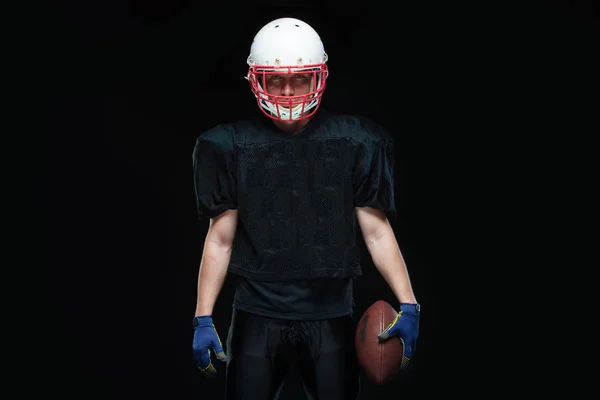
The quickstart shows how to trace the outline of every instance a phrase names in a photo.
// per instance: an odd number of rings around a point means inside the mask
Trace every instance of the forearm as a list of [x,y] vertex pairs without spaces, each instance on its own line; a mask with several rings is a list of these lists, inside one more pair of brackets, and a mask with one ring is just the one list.
[[212,315],[215,302],[221,290],[224,283],[231,254],[231,247],[227,247],[214,242],[206,241],[199,269],[197,303],[195,316]]
[[375,237],[369,238],[365,240],[369,252],[372,258],[374,264],[393,292],[400,303],[417,303],[412,287],[407,268],[395,237],[391,227]]

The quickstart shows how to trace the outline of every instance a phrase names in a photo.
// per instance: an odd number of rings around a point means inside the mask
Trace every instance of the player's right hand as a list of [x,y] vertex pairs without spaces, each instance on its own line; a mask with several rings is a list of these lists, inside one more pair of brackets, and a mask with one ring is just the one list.
[[193,356],[197,366],[202,373],[207,377],[211,378],[215,377],[217,372],[211,361],[211,351],[215,354],[218,360],[227,362],[227,358],[223,350],[221,342],[212,320],[212,316],[200,316],[194,318]]

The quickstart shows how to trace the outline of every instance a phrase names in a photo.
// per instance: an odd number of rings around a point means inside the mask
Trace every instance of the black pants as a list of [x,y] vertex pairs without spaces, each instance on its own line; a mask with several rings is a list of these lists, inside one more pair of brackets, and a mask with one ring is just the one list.
[[227,365],[226,400],[248,399],[255,400],[266,400],[279,399],[285,378],[293,365],[297,366],[308,399],[333,400],[356,400],[359,394],[359,372],[354,345],[355,324],[350,316],[318,321],[292,321],[267,318],[234,309],[227,340],[226,352],[230,359]]

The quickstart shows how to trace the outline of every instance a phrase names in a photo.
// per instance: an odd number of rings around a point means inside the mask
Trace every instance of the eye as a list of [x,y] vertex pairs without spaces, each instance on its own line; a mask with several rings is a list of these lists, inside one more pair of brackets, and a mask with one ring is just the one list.
[[269,77],[269,80],[273,81],[281,79],[281,76],[279,75],[273,75]]
[[298,80],[303,80],[307,78],[306,76],[301,74],[297,74],[296,76],[295,74],[295,78]]

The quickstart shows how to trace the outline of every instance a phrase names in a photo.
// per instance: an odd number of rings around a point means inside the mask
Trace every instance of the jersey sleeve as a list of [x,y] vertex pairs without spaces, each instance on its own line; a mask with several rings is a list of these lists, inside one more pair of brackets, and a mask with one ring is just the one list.
[[230,209],[237,209],[235,157],[232,134],[221,125],[205,132],[198,137],[193,152],[193,170],[194,186],[198,218],[202,220],[213,218]]
[[396,218],[394,177],[394,141],[384,129],[371,121],[365,120],[360,124],[361,128],[359,134],[361,138],[353,180],[354,198],[354,206],[359,207],[370,207],[383,211],[392,218]]

